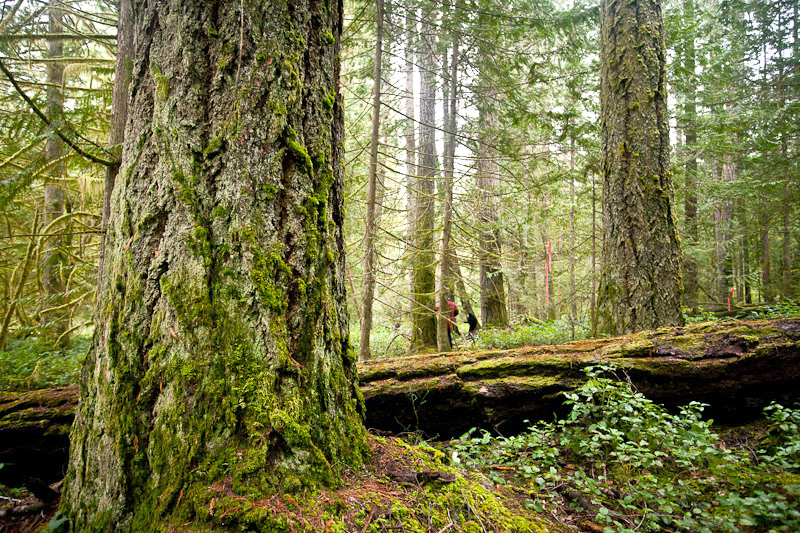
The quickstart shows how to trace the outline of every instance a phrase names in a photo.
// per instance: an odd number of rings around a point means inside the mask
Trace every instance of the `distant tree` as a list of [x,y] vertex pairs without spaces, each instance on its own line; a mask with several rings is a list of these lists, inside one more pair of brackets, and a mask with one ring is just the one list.
[[70,462],[61,505],[76,531],[147,531],[194,522],[193,528],[275,530],[281,520],[243,502],[335,484],[343,467],[362,461],[365,441],[345,299],[343,234],[342,105],[338,83],[342,15],[340,2],[220,2],[172,0],[133,3],[134,59],[122,166],[112,194],[103,277],[104,306],[97,323],[97,340],[83,367],[80,406],[71,435]]
[[434,308],[435,278],[434,236],[435,210],[435,178],[437,170],[436,131],[436,73],[434,27],[431,11],[423,19],[419,42],[420,82],[420,115],[417,175],[414,179],[413,204],[411,211],[413,233],[411,241],[412,302],[412,351],[436,346],[436,324]]
[[609,334],[621,333],[683,323],[680,303],[681,285],[681,255],[672,203],[673,193],[669,162],[669,138],[667,117],[666,58],[660,1],[644,0],[632,3],[603,0],[601,7],[601,115],[604,245],[601,283],[599,293],[600,329]]

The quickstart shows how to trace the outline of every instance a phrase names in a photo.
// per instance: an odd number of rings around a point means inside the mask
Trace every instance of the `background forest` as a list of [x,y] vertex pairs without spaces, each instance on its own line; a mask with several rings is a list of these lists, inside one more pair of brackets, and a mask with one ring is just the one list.
[[[347,265],[352,345],[366,344],[358,326],[365,324],[372,350],[362,350],[362,357],[396,355],[431,343],[419,337],[418,316],[430,321],[440,293],[442,264],[446,265],[444,297],[461,306],[460,324],[471,311],[484,326],[476,345],[505,347],[525,343],[551,343],[593,334],[602,240],[599,128],[599,9],[593,2],[467,0],[352,2],[346,5],[341,84],[346,106]],[[51,357],[60,362],[49,381],[71,381],[90,340],[101,227],[104,180],[116,148],[108,142],[115,53],[116,3],[101,1],[3,1],[0,28],[3,141],[0,145],[0,291],[0,349],[9,373],[0,380],[41,379]],[[800,258],[798,247],[798,1],[702,1],[664,2],[675,206],[684,256],[684,304],[688,314],[768,302],[793,312]],[[380,79],[379,114],[373,128],[373,82]],[[374,187],[369,186],[371,154],[375,160]],[[12,352],[31,352],[31,358],[7,357]]]

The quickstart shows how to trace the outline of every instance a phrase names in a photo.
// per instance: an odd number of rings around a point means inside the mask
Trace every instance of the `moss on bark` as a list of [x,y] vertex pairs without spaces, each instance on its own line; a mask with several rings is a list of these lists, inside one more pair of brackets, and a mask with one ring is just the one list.
[[312,490],[335,483],[342,468],[364,460],[363,401],[357,388],[355,362],[349,342],[344,289],[342,223],[342,109],[338,90],[338,39],[342,23],[339,3],[233,3],[172,0],[134,5],[135,59],[131,82],[131,104],[121,176],[114,190],[105,264],[103,308],[94,347],[83,368],[80,408],[73,428],[69,470],[62,507],[79,531],[141,531],[189,522],[215,529],[259,524],[253,513],[224,516],[213,511],[219,485],[238,497],[263,498],[278,492]]

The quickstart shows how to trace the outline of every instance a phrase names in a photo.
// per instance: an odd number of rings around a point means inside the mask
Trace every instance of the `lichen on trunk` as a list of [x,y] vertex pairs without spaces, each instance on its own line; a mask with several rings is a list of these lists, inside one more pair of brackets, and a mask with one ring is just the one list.
[[600,327],[603,332],[614,334],[681,324],[681,253],[673,207],[673,188],[669,160],[669,136],[667,116],[666,58],[660,0],[618,2],[614,0],[603,0],[601,7],[601,114],[604,248],[599,300]]
[[139,531],[191,521],[222,527],[269,522],[270,518],[254,509],[225,514],[213,510],[240,496],[253,500],[282,491],[296,491],[334,484],[342,467],[361,462],[364,453],[363,402],[356,385],[355,355],[349,344],[344,288],[342,148],[342,107],[337,85],[342,11],[338,2],[216,2],[171,0],[133,3],[134,49],[130,105],[121,170],[114,187],[101,290],[104,294],[95,346],[83,366],[80,406],[72,432],[69,470],[62,507],[79,531]]

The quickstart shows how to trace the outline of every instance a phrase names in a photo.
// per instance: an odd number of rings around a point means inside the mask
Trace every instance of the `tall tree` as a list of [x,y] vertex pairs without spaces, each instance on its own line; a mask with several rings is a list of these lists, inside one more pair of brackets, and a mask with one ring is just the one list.
[[415,186],[412,192],[414,196],[413,216],[412,257],[411,267],[412,273],[412,350],[436,346],[436,325],[434,309],[435,277],[434,250],[434,233],[435,179],[437,164],[435,129],[436,82],[435,77],[435,38],[432,20],[425,19],[421,29],[419,48],[420,70],[420,129],[418,174],[415,179]]
[[603,0],[601,4],[601,117],[604,242],[601,286],[599,292],[600,329],[613,334],[682,323],[680,302],[681,280],[681,254],[672,206],[673,191],[669,163],[669,138],[667,117],[666,58],[660,0],[644,0],[632,3]]
[[[66,249],[69,245],[70,237],[57,235],[46,240],[46,246],[43,252],[42,285],[46,295],[43,305],[45,309],[41,313],[45,334],[48,338],[67,344],[68,315],[65,303],[65,294],[69,265],[69,255]],[[46,141],[45,154],[50,168],[49,177],[44,186],[44,198],[43,225],[49,232],[53,231],[51,225],[65,214],[68,202],[68,193],[64,183],[66,165],[63,160],[65,152],[64,142],[52,132]],[[63,55],[63,40],[55,39],[47,43],[48,56],[50,60],[47,64],[47,106],[45,112],[54,128],[59,126],[64,114],[63,96],[61,90],[65,66],[58,61]],[[48,5],[49,19],[48,28],[50,33],[56,35],[64,33],[63,18],[64,14],[59,0],[50,0]]]
[[133,54],[132,0],[119,0],[117,32],[117,54],[112,98],[111,121],[111,128],[109,134],[109,145],[117,159],[115,163],[107,167],[103,195],[103,205],[101,215],[101,226],[102,230],[98,264],[98,286],[102,286],[102,275],[105,257],[105,237],[110,213],[111,197],[119,170],[121,151],[121,145],[124,139],[124,132],[128,114],[128,93],[132,68]]
[[[338,87],[341,2],[209,2],[205,0],[136,1],[133,6],[134,50],[130,108],[121,171],[112,197],[102,289],[107,298],[96,328],[104,333],[84,363],[80,406],[71,435],[70,464],[61,506],[77,531],[145,531],[188,523],[213,529],[276,528],[279,519],[241,504],[282,491],[297,491],[335,483],[342,467],[362,461],[365,445],[353,351],[349,345],[343,246],[342,105]],[[214,513],[214,502],[230,504],[226,513]]]
[[685,136],[685,143],[688,154],[685,164],[686,193],[684,203],[684,212],[686,227],[686,239],[689,252],[684,262],[685,268],[685,302],[688,307],[695,307],[697,303],[698,283],[698,269],[697,262],[694,256],[696,247],[698,243],[697,196],[697,180],[698,164],[696,152],[697,136],[696,77],[696,13],[694,0],[683,0],[683,7],[684,23],[686,27],[683,46],[684,68],[684,74],[687,82],[684,87],[684,97],[683,132]]
[[499,123],[495,107],[498,95],[492,88],[492,82],[487,73],[487,63],[491,61],[491,53],[484,45],[483,54],[484,67],[480,72],[482,99],[478,106],[481,131],[478,150],[477,173],[476,177],[478,193],[479,246],[478,257],[480,267],[479,278],[480,292],[481,322],[488,326],[504,326],[508,324],[508,312],[506,303],[504,277],[501,264],[502,242],[497,224],[498,216],[498,202],[496,196],[499,185],[500,166],[498,162],[499,156],[494,145],[494,139]]
[[441,271],[440,286],[437,296],[437,305],[439,309],[437,316],[437,344],[439,351],[449,351],[453,348],[449,333],[456,325],[450,323],[450,309],[448,303],[449,298],[456,298],[450,294],[453,292],[453,250],[451,241],[452,231],[452,218],[453,186],[456,140],[457,115],[458,41],[456,34],[452,40],[452,53],[450,71],[445,73],[446,79],[443,89],[443,106],[445,121],[446,137],[444,147],[444,152],[442,204],[442,231],[440,255],[441,259],[440,266]]
[[384,0],[376,0],[376,6],[377,16],[373,92],[372,125],[370,143],[370,158],[368,171],[367,200],[365,219],[365,228],[364,247],[365,251],[364,264],[364,284],[362,297],[359,354],[359,360],[367,360],[371,357],[370,346],[370,333],[372,328],[376,254],[374,242],[375,238],[376,202],[377,189],[381,186],[377,183],[378,165],[378,144],[380,136],[381,96],[384,10]]

